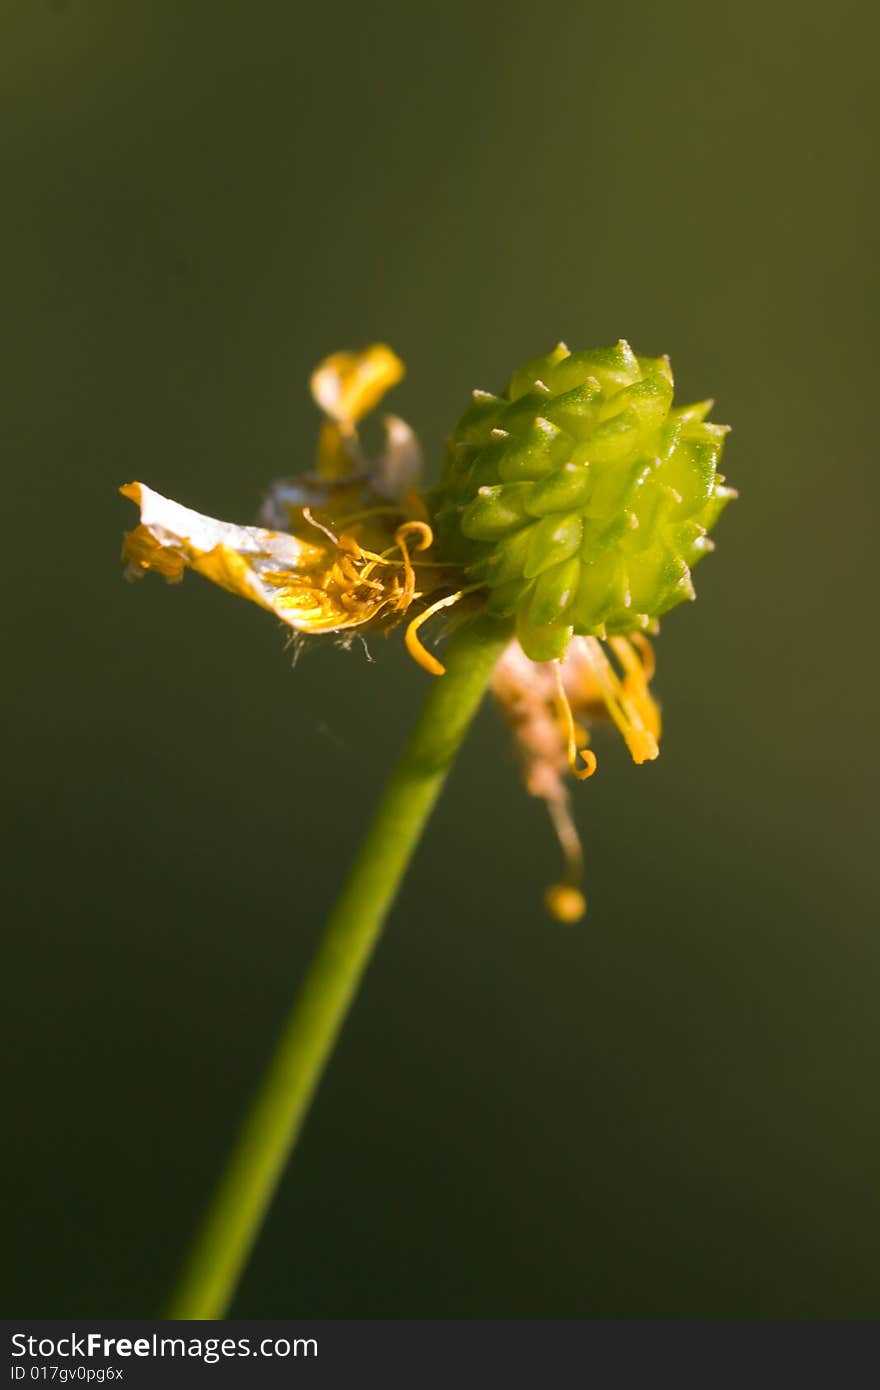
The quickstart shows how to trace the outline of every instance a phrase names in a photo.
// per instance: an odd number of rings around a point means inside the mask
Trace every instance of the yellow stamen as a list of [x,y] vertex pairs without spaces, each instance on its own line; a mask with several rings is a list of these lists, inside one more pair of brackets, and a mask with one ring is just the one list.
[[[647,725],[657,719],[656,707],[646,688],[638,694],[626,688],[609,661],[599,641],[592,637],[584,637],[583,649],[588,659],[610,716],[623,736],[634,762],[638,764],[655,759],[660,754],[656,735]],[[627,646],[628,659],[637,662],[636,654]],[[610,639],[614,642],[626,639]]]
[[[557,687],[557,695],[559,710],[567,743],[567,754],[570,771],[577,780],[586,780],[596,772],[597,762],[595,754],[587,748],[578,746],[578,731],[576,727],[567,693],[564,685],[561,662],[557,660],[554,664]],[[583,759],[583,766],[578,763],[579,757]]]
[[635,647],[641,660],[645,682],[650,682],[656,671],[656,662],[652,644],[642,632],[635,631],[629,635],[628,641]]
[[432,675],[444,675],[446,668],[426,650],[418,636],[418,631],[423,624],[437,612],[455,605],[465,596],[484,586],[475,584],[458,591],[435,602],[409,623],[405,636],[405,645],[412,658]]
[[427,523],[420,521],[410,521],[400,526],[395,534],[396,547],[400,552],[404,569],[403,594],[406,598],[407,607],[415,595],[415,575],[406,540],[411,536],[415,538],[415,551],[427,550],[433,543],[433,531]]
[[316,519],[307,505],[302,508],[302,514],[305,520],[311,525],[326,535],[335,546],[339,547],[340,542],[337,536],[324,524]]
[[429,524],[422,520],[413,519],[405,522],[398,530],[395,535],[396,542],[400,545],[402,540],[410,535],[418,536],[418,542],[414,547],[416,551],[423,551],[429,549],[434,539],[433,531]]
[[654,666],[653,650],[648,642],[642,639],[647,650],[647,656],[635,639],[639,634],[633,634],[629,638],[617,637],[609,639],[609,644],[620,662],[624,675],[622,686],[627,703],[626,707],[637,711],[649,733],[657,740],[660,734],[660,714],[658,705],[651,695],[648,685]]

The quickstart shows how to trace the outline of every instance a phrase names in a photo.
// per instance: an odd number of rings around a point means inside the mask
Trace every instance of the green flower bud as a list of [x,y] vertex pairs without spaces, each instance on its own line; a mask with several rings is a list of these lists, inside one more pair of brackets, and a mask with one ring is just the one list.
[[503,395],[478,392],[449,439],[443,478],[428,500],[444,557],[465,567],[470,582],[486,585],[490,611],[516,615],[518,634],[526,653],[538,662],[563,656],[572,634],[602,638],[645,630],[678,602],[695,597],[690,570],[713,546],[707,534],[734,493],[717,471],[727,429],[706,420],[712,402],[674,408],[672,373],[667,359],[638,358],[623,340],[612,347],[572,353],[563,345],[515,371]]

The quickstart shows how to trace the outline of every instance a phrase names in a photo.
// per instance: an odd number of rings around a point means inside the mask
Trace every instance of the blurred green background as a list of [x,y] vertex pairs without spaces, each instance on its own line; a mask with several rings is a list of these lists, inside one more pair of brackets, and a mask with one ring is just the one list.
[[877,1317],[880,937],[876,925],[876,653],[870,617],[878,495],[875,436],[876,22],[870,4],[436,4],[7,0],[0,17],[0,118],[6,637],[7,905],[2,986],[10,1137],[4,1150],[5,1310],[12,1315],[146,1316],[158,1309],[426,679],[395,643],[373,642],[374,664],[324,647],[293,668],[272,618],[191,577],[180,590],[122,584],[117,551],[135,512],[114,490],[134,477],[212,515],[249,522],[267,480],[310,464],[317,423],[306,376],[321,354],[384,337],[406,358],[410,374],[388,403],[418,429],[436,469],[444,435],[474,386],[492,387],[560,336],[581,347],[628,337],[641,353],[671,353],[681,398],[717,397],[716,418],[734,423],[724,470],[743,494],[718,527],[719,552],[698,571],[699,602],[667,617],[657,651],[666,732],[660,763],[635,769],[616,738],[599,738],[600,776],[575,794],[589,859],[591,915],[578,929],[553,926],[539,906],[558,856],[541,807],[524,796],[506,735],[491,710],[482,713],[406,884],[234,1307],[241,1316],[712,1318]]

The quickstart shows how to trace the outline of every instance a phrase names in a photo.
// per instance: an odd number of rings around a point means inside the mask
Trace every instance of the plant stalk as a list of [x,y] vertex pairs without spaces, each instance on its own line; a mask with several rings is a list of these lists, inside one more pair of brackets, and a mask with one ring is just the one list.
[[225,1315],[373,950],[414,851],[452,763],[479,706],[493,668],[511,634],[509,624],[481,617],[464,625],[451,637],[445,652],[446,674],[433,680],[420,715],[382,797],[325,930],[192,1247],[165,1315],[174,1319],[218,1319]]

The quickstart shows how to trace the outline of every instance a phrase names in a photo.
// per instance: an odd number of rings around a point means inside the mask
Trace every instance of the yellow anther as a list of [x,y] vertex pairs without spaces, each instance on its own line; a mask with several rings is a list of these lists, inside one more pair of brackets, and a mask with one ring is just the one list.
[[632,729],[626,738],[627,745],[634,762],[639,765],[647,761],[654,761],[659,755],[659,746],[654,735],[646,730]]
[[572,924],[580,920],[586,913],[586,900],[583,893],[577,888],[569,884],[562,882],[550,886],[545,893],[545,906],[552,917],[559,922],[565,924]]
[[419,551],[428,550],[434,541],[434,535],[431,527],[425,520],[407,520],[398,530],[395,535],[396,542],[400,545],[402,540],[412,536],[419,538],[413,549]]

